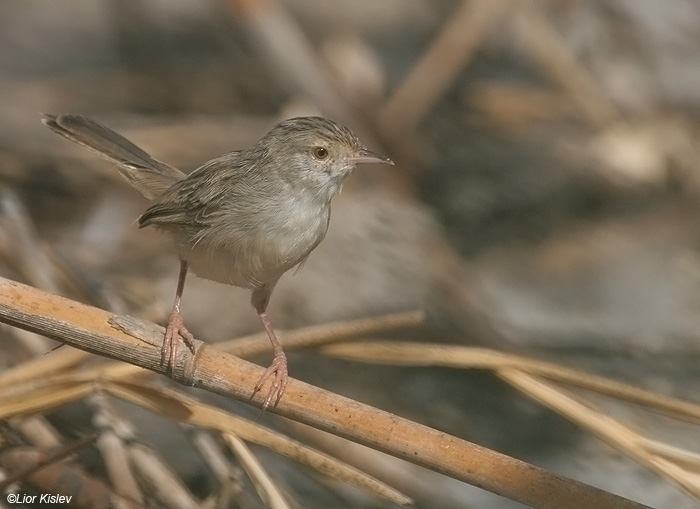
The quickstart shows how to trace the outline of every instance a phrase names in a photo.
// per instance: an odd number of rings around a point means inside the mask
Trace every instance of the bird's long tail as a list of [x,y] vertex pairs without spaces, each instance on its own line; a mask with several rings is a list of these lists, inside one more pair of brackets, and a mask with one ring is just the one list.
[[70,114],[52,115],[43,115],[42,122],[52,130],[72,141],[96,153],[102,157],[117,164],[119,172],[127,181],[133,187],[147,198],[153,199],[159,196],[168,188],[185,177],[184,173],[177,169],[153,158],[147,153],[120,135],[100,123],[83,116]]

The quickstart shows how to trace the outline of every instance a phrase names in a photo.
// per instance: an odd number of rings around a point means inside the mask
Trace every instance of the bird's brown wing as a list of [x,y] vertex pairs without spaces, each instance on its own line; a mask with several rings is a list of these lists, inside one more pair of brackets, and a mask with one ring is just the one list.
[[241,172],[235,170],[240,163],[240,151],[228,153],[210,161],[194,171],[184,179],[175,184],[156,199],[152,204],[139,218],[140,227],[152,225],[167,227],[172,226],[182,226],[203,228],[208,226],[227,211],[220,205],[227,199],[236,199],[232,195],[240,186],[233,185],[237,177]]

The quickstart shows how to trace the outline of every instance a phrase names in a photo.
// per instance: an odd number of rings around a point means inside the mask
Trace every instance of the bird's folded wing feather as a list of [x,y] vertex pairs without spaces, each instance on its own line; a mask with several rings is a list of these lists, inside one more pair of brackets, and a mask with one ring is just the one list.
[[188,177],[174,185],[155,200],[152,204],[139,218],[140,228],[151,225],[162,226],[208,227],[227,211],[220,205],[231,199],[235,200],[235,196],[224,196],[234,193],[239,186],[234,186],[228,181],[237,178],[241,173],[227,170],[235,168],[237,152],[232,152],[209,162],[192,172]]

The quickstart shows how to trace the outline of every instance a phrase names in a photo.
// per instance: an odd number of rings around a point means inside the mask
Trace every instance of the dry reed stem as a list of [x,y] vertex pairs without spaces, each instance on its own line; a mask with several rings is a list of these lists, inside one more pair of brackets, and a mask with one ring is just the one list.
[[656,454],[646,446],[650,440],[637,431],[601,411],[589,402],[586,402],[567,391],[557,388],[546,382],[528,374],[515,370],[506,369],[498,372],[499,376],[531,397],[569,419],[627,455],[634,460],[674,483],[696,499],[700,501],[700,479],[696,473],[691,473],[671,458]]
[[[300,93],[309,98],[324,112],[356,128],[358,124],[362,124],[355,112],[339,93],[317,55],[312,45],[294,19],[287,11],[285,5],[276,0],[228,0],[228,4],[232,10],[243,18],[251,40],[262,57],[268,64],[268,68],[278,77],[280,82],[296,94]],[[366,134],[360,131],[360,135]]]
[[263,501],[269,509],[290,509],[283,496],[273,480],[247,446],[243,441],[233,434],[225,433],[222,436],[226,444],[242,466],[253,483],[256,490]]
[[626,454],[636,461],[677,485],[700,501],[700,477],[697,473],[700,455],[662,444],[643,435],[599,410],[594,405],[550,383],[556,382],[585,389],[639,405],[656,412],[700,424],[700,405],[676,399],[605,378],[546,362],[487,349],[445,345],[422,345],[413,343],[385,342],[367,343],[355,343],[329,346],[322,350],[326,353],[347,359],[386,364],[420,366],[441,366],[468,369],[488,369],[524,393],[577,424]]
[[[0,416],[6,417],[10,414],[43,412],[57,405],[61,406],[67,402],[67,398],[81,397],[101,386],[105,391],[104,382],[150,378],[154,373],[133,365],[121,363],[108,363],[75,371],[72,357],[65,352],[78,352],[88,359],[90,355],[67,346],[47,356],[26,362],[0,375],[0,390],[12,380],[12,389],[6,389],[6,396],[0,406]],[[316,451],[281,436],[271,441],[269,432],[257,424],[247,426],[246,439],[267,447],[318,470],[324,474],[358,487],[396,504],[404,505],[410,500],[402,494],[358,471],[327,457],[320,457]],[[351,337],[365,333],[373,333],[416,325],[423,320],[423,312],[413,311],[313,326],[291,332],[284,337],[292,341],[285,343],[286,349],[308,346]],[[131,317],[112,317],[111,323],[150,344],[157,346],[163,335],[163,327]],[[228,349],[252,355],[266,351],[269,347],[269,341],[266,335],[257,334],[231,341]],[[203,421],[196,421],[197,425],[208,428],[217,428],[217,418]],[[125,397],[123,393],[117,395],[153,410],[143,399]],[[193,408],[205,408],[195,400],[188,400],[187,405]],[[114,428],[123,430],[125,424],[120,424],[111,419]],[[227,431],[242,433],[240,424]],[[56,366],[51,366],[51,358],[56,358]],[[176,412],[168,415],[175,419],[179,418]],[[161,406],[158,411],[164,412]]]
[[363,115],[344,95],[331,77],[331,75],[301,27],[289,12],[285,3],[277,0],[228,0],[227,3],[234,13],[242,18],[250,39],[261,58],[266,62],[268,68],[293,95],[307,98],[325,114],[338,120],[351,127],[364,140],[374,146],[379,143],[379,134],[367,115]]
[[191,434],[191,441],[210,471],[218,481],[220,487],[213,505],[217,508],[224,508],[231,507],[233,503],[243,491],[243,487],[241,482],[242,474],[240,467],[233,465],[224,452],[224,449],[216,442],[211,433],[207,431],[195,428]]
[[141,483],[147,487],[147,492],[168,507],[174,509],[200,509],[200,505],[193,495],[181,480],[154,451],[142,444],[134,443],[128,445],[127,450],[130,464]]
[[[425,315],[422,310],[396,313],[375,317],[343,321],[327,324],[314,325],[293,331],[277,331],[278,335],[283,342],[285,350],[290,350],[315,347],[363,335],[379,333],[417,326],[424,320]],[[217,347],[234,355],[246,358],[265,353],[269,351],[269,338],[264,332],[217,343]]]
[[[563,509],[588,507],[607,508],[628,508],[645,507],[640,504],[570,479],[561,477],[539,468],[416,423],[292,379],[278,407],[271,411],[376,449],[534,507]],[[135,364],[153,371],[164,372],[160,363],[160,350],[120,331],[110,325],[110,313],[0,278],[0,321],[45,335],[89,351]],[[196,354],[191,358],[182,352],[174,368],[173,378],[179,382],[245,401],[249,400],[252,388],[263,372],[262,368],[220,351],[212,346],[196,341]],[[107,390],[128,393],[146,403],[178,410],[178,417],[185,422],[191,416],[193,408],[181,405],[173,407],[174,398],[185,397],[171,390],[170,399],[161,396],[163,389],[148,388],[122,380],[111,380],[104,385]],[[262,396],[258,395],[251,402],[260,407]],[[222,418],[235,418],[230,414],[220,411]],[[58,390],[71,391],[70,383]]]
[[0,390],[7,387],[15,386],[30,380],[40,379],[49,376],[54,373],[64,372],[79,365],[91,356],[87,352],[68,347],[62,347],[48,355],[43,355],[22,363],[19,367],[6,370],[0,373]]
[[680,419],[700,424],[700,405],[656,393],[603,377],[544,361],[498,351],[483,348],[448,345],[422,344],[402,342],[360,342],[324,347],[322,351],[327,354],[347,359],[367,362],[411,366],[439,366],[460,368],[500,370],[514,369],[550,380],[575,386],[648,407],[652,410]]
[[[16,389],[10,398],[1,393],[0,414],[1,419],[47,411],[98,391],[142,407],[149,411],[181,423],[230,434],[235,434],[242,439],[271,449],[282,455],[319,471],[328,477],[342,481],[399,505],[407,505],[411,500],[395,490],[358,470],[276,432],[270,431],[259,424],[204,403],[176,391],[158,386],[135,383],[132,377],[124,378],[118,364],[108,365],[105,369],[53,377],[41,383],[29,383]],[[166,473],[157,473],[153,475],[170,475]],[[58,406],[53,400],[59,401]]]
[[117,494],[127,497],[139,503],[144,503],[144,494],[138,482],[137,477],[129,462],[128,445],[135,439],[137,434],[131,422],[123,417],[119,412],[115,411],[107,398],[102,394],[94,394],[88,401],[95,411],[92,421],[93,426],[99,431],[99,437],[96,445],[99,451],[111,485]]
[[[41,492],[59,494],[72,497],[70,507],[117,507],[125,509],[145,509],[143,505],[115,493],[104,483],[70,462],[65,461],[58,463],[52,463],[45,465],[24,477],[22,481]],[[13,471],[18,469],[31,468],[45,460],[45,454],[32,447],[6,447],[0,455],[0,468],[7,471]]]
[[159,387],[124,383],[116,379],[102,386],[105,392],[182,423],[218,431],[224,434],[233,434],[242,439],[271,449],[284,456],[321,472],[331,478],[343,481],[399,505],[406,505],[411,501],[402,494],[352,467],[276,432],[264,428],[257,423],[232,414],[175,391]]
[[25,468],[18,471],[15,471],[0,481],[0,492],[13,483],[31,475],[48,465],[54,464],[80,450],[92,444],[97,440],[97,436],[93,434],[63,446],[58,447],[53,450],[44,452],[43,457],[38,461],[29,465]]
[[119,436],[111,430],[102,430],[97,443],[97,447],[99,451],[103,462],[108,473],[110,484],[118,495],[129,498],[140,504],[145,504],[144,496],[135,474],[131,467],[125,444]]
[[592,127],[601,129],[623,120],[612,105],[607,101],[598,85],[587,69],[580,65],[562,37],[542,13],[540,6],[531,0],[518,0],[513,4],[517,7],[514,18],[518,29],[522,32],[522,39],[532,56],[549,76],[564,89],[578,107],[582,115]]
[[13,423],[13,427],[17,430],[26,442],[39,450],[43,451],[55,448],[62,444],[62,437],[48,421],[43,415],[34,415],[23,418],[19,423]]
[[379,117],[380,125],[389,132],[412,130],[453,81],[460,71],[479,48],[511,4],[511,0],[492,0],[488,2],[477,0],[464,0],[420,59],[400,86],[382,109]]

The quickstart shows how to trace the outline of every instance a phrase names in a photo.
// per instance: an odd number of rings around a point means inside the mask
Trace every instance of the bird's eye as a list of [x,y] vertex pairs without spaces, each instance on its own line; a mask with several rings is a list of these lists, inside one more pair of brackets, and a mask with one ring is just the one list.
[[312,149],[312,153],[315,158],[319,160],[324,160],[329,157],[329,153],[327,149],[323,147],[317,146]]

